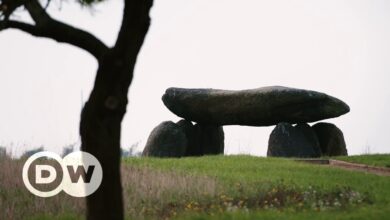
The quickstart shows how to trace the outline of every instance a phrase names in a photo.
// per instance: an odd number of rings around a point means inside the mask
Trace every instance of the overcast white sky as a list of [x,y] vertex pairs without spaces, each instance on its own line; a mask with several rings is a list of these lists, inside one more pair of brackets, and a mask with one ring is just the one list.
[[[274,85],[280,85],[320,91],[338,97],[350,105],[352,112],[339,118],[325,121],[333,122],[343,130],[349,154],[360,154],[368,150],[372,153],[390,153],[389,125],[390,91],[387,87],[390,81],[390,1],[384,0],[294,0],[155,0],[152,16],[152,25],[137,63],[134,80],[130,90],[128,112],[123,122],[122,139],[123,148],[128,148],[134,143],[140,141],[139,150],[143,148],[149,133],[156,125],[165,120],[180,120],[167,110],[160,99],[167,87],[185,87],[231,89],[246,89]],[[48,150],[60,152],[64,146],[78,141],[78,126],[82,100],[86,100],[89,95],[97,66],[93,57],[78,48],[45,39],[38,39],[18,31],[10,30],[0,32],[0,145],[5,145],[16,156],[25,150],[42,145]],[[58,4],[53,4],[49,11],[55,17],[92,32],[109,45],[113,44],[121,21],[122,1],[112,0],[97,6],[94,12],[69,3],[63,3],[60,12]],[[225,128],[225,153],[266,154],[268,137],[273,127],[247,127],[231,126]]]

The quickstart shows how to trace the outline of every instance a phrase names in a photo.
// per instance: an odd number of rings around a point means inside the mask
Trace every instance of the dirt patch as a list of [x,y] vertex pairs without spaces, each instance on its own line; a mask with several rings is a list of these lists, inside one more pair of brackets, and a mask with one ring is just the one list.
[[330,159],[297,159],[296,161],[309,163],[329,166],[336,167],[348,170],[370,173],[382,176],[390,176],[390,168],[372,166],[363,164],[353,163],[338,160]]

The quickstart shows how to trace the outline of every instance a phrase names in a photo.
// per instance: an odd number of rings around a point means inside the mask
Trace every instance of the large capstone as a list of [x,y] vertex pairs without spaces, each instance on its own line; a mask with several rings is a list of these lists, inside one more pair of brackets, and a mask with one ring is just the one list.
[[207,89],[195,89],[173,88],[167,89],[162,99],[167,108],[175,114],[185,119],[202,124],[225,125],[237,125],[264,126],[275,125],[281,122],[287,122],[293,124],[300,123],[313,122],[325,119],[337,117],[349,112],[349,108],[347,104],[340,100],[326,94],[314,91],[276,86],[255,89],[238,91]]
[[303,123],[297,124],[295,127],[288,123],[279,123],[274,129],[271,134],[269,140],[268,147],[267,156],[276,157],[296,157],[300,158],[315,157],[321,157],[321,151],[318,139],[314,131],[308,124]]
[[320,145],[321,149],[323,155],[328,156],[339,156],[343,155],[344,156],[348,155],[343,133],[338,127],[333,124],[329,123],[317,123],[312,127],[314,130],[319,140]]
[[165,121],[160,124],[155,128],[154,128],[149,137],[147,141],[146,145],[142,154],[143,156],[162,157],[181,157],[185,155],[187,144],[187,139],[186,135],[181,127],[174,123],[170,121]]

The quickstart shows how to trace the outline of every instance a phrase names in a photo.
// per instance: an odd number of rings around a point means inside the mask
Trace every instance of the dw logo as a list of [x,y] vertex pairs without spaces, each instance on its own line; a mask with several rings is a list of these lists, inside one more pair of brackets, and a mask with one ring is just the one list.
[[57,194],[63,190],[68,194],[75,197],[85,197],[91,194],[97,190],[101,183],[103,176],[102,168],[98,160],[92,155],[86,152],[78,151],[69,154],[63,158],[53,152],[43,151],[35,154],[28,158],[23,167],[23,181],[27,189],[36,196],[43,197],[50,197]]

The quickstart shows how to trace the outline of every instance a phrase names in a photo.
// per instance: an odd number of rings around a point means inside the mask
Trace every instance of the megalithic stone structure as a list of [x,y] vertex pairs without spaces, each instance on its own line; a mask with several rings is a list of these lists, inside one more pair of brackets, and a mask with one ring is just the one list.
[[[175,157],[188,156],[198,156],[210,154],[222,154],[224,150],[224,134],[222,125],[230,125],[263,126],[277,125],[271,134],[269,142],[268,156],[297,157],[318,157],[322,155],[334,156],[347,154],[346,146],[342,132],[335,125],[320,123],[311,128],[307,123],[338,117],[349,112],[350,108],[346,103],[336,98],[321,92],[278,86],[272,86],[254,89],[233,91],[234,90],[200,89],[168,88],[162,98],[164,104],[171,112],[184,119],[177,123],[169,122],[160,125],[153,130],[149,138],[143,156],[171,156]],[[175,143],[176,147],[167,147],[166,142]]]

